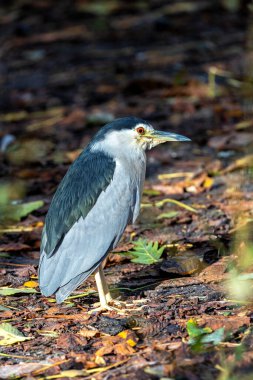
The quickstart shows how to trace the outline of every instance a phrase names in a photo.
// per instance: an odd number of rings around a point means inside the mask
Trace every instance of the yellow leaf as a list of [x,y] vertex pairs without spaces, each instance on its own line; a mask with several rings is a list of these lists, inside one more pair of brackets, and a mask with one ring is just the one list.
[[95,361],[95,363],[99,366],[105,366],[106,364],[106,362],[103,357],[99,356],[96,356]]
[[206,177],[205,182],[204,180],[203,187],[206,188],[210,188],[213,184],[214,181],[213,178],[209,177]]
[[78,377],[80,378],[84,376],[87,376],[87,371],[83,370],[77,370],[71,369],[73,370],[66,370],[59,373],[61,374],[46,376],[45,379],[50,380],[50,379],[67,378],[71,378]]
[[123,338],[130,347],[135,347],[137,343],[138,338],[136,336],[134,332],[130,330],[125,330],[118,333],[119,338],[120,337]]
[[252,127],[253,121],[251,120],[246,120],[242,121],[238,123],[235,125],[236,129],[245,129],[251,127]]
[[171,203],[183,208],[187,209],[187,210],[192,212],[194,213],[198,213],[198,211],[192,207],[188,205],[184,204],[184,203],[174,199],[169,198],[165,198],[167,199],[164,199],[155,203],[156,208],[157,207],[161,207],[168,203]]
[[36,227],[43,227],[44,225],[45,224],[41,221],[39,221],[36,223]]
[[125,331],[120,331],[122,332],[118,333],[118,337],[119,336],[124,339],[126,339],[126,338],[128,334],[128,330],[123,330]]
[[132,339],[128,339],[127,342],[131,347],[137,346],[136,345],[137,343]]
[[37,330],[37,333],[43,336],[54,337],[52,338],[57,338],[59,334],[57,332],[48,330]]
[[38,282],[36,281],[31,281],[33,280],[29,281],[26,281],[23,285],[26,287],[30,288],[34,288],[38,286]]
[[178,172],[176,173],[172,173],[162,174],[158,175],[158,179],[160,180],[176,178],[189,177],[187,178],[195,176],[193,172]]
[[226,174],[235,170],[236,170],[253,166],[253,154],[250,154],[236,160],[233,162],[226,168],[221,171],[221,174]]

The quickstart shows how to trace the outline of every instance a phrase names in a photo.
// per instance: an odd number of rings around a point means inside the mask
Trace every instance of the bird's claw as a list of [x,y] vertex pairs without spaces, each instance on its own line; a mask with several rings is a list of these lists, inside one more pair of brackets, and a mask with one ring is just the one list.
[[[125,302],[120,301],[112,299],[111,299],[106,302],[107,303],[99,304],[101,305],[88,311],[88,314],[92,314],[101,311],[115,311],[119,314],[124,314],[123,311],[124,310],[126,306]],[[108,305],[110,304],[116,305],[114,306]]]
[[117,306],[119,308],[126,308],[127,304],[125,302],[114,299],[112,299],[108,302],[111,303],[112,303],[112,304]]
[[[116,307],[111,306],[107,303],[105,304],[103,304],[98,307],[94,308],[89,311],[88,310],[88,314],[92,314],[96,312],[111,311],[116,311],[119,315],[122,311],[122,310]],[[114,301],[113,302],[114,304]]]

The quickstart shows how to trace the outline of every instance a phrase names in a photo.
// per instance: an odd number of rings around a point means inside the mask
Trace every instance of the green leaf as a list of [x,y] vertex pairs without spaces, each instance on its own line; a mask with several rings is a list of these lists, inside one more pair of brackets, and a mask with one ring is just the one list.
[[156,217],[157,220],[163,219],[167,219],[175,217],[180,213],[176,211],[169,211],[171,212],[163,213],[161,214]]
[[9,253],[5,252],[0,252],[0,258],[9,258],[11,255]]
[[[204,329],[203,328],[199,328],[196,321],[192,319],[191,319],[187,321],[187,326],[186,324],[188,334],[191,340],[198,337],[208,332],[208,331],[204,331]],[[212,332],[211,328],[209,331],[209,332]]]
[[21,218],[25,217],[26,216],[35,210],[39,209],[40,208],[44,205],[44,201],[33,201],[35,202],[30,202],[22,204],[10,204],[4,205],[0,207],[0,221],[7,221],[5,220],[11,221],[15,221],[17,222],[21,220]]
[[37,293],[37,291],[35,289],[31,288],[15,288],[1,287],[0,290],[0,295],[5,296],[14,295],[20,293]]
[[202,349],[204,344],[210,343],[214,345],[217,345],[224,340],[224,328],[217,329],[216,331],[212,331],[211,327],[206,327],[202,328],[197,325],[197,322],[192,319],[188,320],[188,321],[186,326],[189,337],[188,344],[192,346],[192,348],[198,351]]
[[144,195],[154,196],[162,194],[161,193],[161,192],[157,190],[151,189],[144,189],[143,192]]
[[130,251],[125,254],[131,256],[131,261],[135,263],[146,264],[151,264],[155,263],[159,261],[165,248],[165,246],[163,246],[158,249],[158,242],[147,242],[147,240],[142,239],[138,239],[134,244],[133,250]]
[[10,324],[8,323],[2,323],[0,326],[0,345],[4,346],[9,345],[15,344],[15,343],[27,340],[34,339],[30,337],[25,337],[22,333]]
[[212,343],[213,345],[217,345],[223,341],[224,339],[224,327],[223,327],[216,330],[212,333],[206,335],[202,337],[201,342],[204,343]]

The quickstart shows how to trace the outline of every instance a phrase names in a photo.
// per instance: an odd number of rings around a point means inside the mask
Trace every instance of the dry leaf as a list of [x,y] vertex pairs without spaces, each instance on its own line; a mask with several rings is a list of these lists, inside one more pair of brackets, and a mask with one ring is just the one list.
[[93,330],[83,329],[79,331],[78,334],[86,338],[90,338],[95,336],[100,333],[99,332],[98,330]]
[[126,342],[122,342],[124,343],[119,343],[114,346],[114,353],[118,355],[129,355],[135,353],[135,350]]
[[0,346],[12,345],[13,344],[24,341],[29,340],[34,338],[31,337],[26,337],[17,329],[10,324],[8,323],[2,323],[0,326]]

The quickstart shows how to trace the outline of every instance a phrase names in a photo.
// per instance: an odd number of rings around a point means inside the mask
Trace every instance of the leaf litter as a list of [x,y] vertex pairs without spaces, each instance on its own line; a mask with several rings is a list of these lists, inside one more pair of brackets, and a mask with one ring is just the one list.
[[[252,377],[252,251],[250,234],[244,232],[252,228],[252,113],[248,106],[251,97],[250,84],[242,73],[247,71],[245,43],[247,37],[245,8],[231,11],[226,7],[228,3],[194,1],[187,3],[171,2],[132,3],[130,7],[119,0],[108,5],[97,2],[91,5],[82,1],[57,4],[50,0],[42,4],[28,0],[25,7],[15,0],[15,7],[2,8],[1,19],[8,28],[1,33],[1,48],[4,55],[3,69],[10,74],[2,79],[3,95],[0,102],[1,142],[1,184],[0,200],[2,211],[1,240],[0,295],[1,339],[6,343],[1,348],[0,378],[21,378],[27,376],[39,379],[70,378],[123,379],[133,375],[140,380],[159,378],[219,379],[242,378],[246,374]],[[148,153],[148,169],[141,213],[135,225],[128,227],[115,253],[110,254],[105,271],[113,296],[123,299],[128,305],[121,316],[114,312],[91,314],[87,313],[98,300],[94,277],[90,278],[60,306],[53,299],[40,296],[36,275],[41,232],[51,197],[70,164],[100,126],[116,117],[131,114],[146,118],[158,128],[171,130],[189,136],[193,143],[165,145]],[[185,34],[185,25],[191,25],[191,31]],[[5,136],[13,136],[7,145]],[[229,31],[223,33],[224,21]]]

